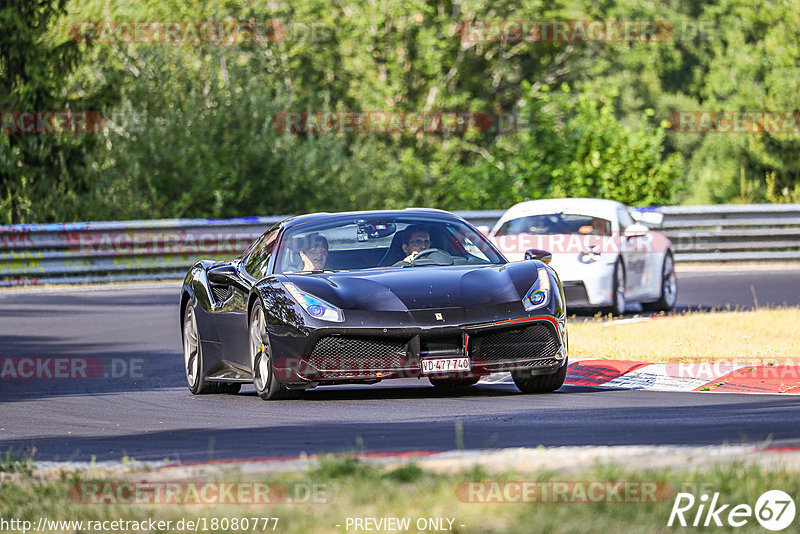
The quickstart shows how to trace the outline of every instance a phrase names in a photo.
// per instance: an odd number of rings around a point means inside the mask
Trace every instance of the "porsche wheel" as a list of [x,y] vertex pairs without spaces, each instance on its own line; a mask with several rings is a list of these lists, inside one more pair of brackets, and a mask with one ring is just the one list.
[[568,362],[565,362],[560,368],[551,374],[539,375],[531,375],[529,370],[520,370],[511,372],[512,378],[515,384],[520,391],[527,394],[536,393],[552,392],[562,387],[566,377]]
[[609,313],[616,316],[624,315],[626,304],[625,296],[626,286],[626,276],[624,264],[621,259],[618,259],[614,267],[612,287],[612,303],[610,307],[605,309],[605,313]]
[[252,310],[249,330],[251,365],[254,386],[257,393],[263,400],[279,400],[297,397],[300,391],[289,390],[279,382],[274,373],[272,362],[272,356],[266,329],[266,321],[261,303],[257,302]]
[[203,372],[202,346],[199,340],[199,335],[194,311],[191,305],[187,305],[184,314],[183,331],[184,366],[188,387],[193,394],[201,394],[214,392],[216,385],[206,381]]
[[665,255],[662,267],[661,276],[661,294],[659,300],[651,303],[647,303],[643,305],[643,309],[654,311],[668,311],[674,308],[677,301],[677,279],[674,267],[674,258],[672,252],[668,250]]

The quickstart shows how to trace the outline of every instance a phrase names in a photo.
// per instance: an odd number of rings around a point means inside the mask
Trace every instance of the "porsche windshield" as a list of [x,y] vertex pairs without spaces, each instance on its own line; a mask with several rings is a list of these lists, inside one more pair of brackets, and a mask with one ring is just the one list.
[[455,220],[442,220],[413,217],[384,217],[378,218],[366,218],[322,220],[296,226],[288,229],[281,240],[276,263],[276,272],[281,273],[348,270],[384,267],[415,267],[427,265],[475,265],[505,263],[483,236],[462,222]]
[[587,215],[559,213],[526,216],[506,221],[497,232],[496,236],[510,236],[522,234],[578,234],[611,235],[611,222],[604,218]]

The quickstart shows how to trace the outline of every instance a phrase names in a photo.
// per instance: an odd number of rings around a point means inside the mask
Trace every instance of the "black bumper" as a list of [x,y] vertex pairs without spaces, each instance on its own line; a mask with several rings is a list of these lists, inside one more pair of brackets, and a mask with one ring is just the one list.
[[[303,332],[277,329],[270,332],[274,369],[279,380],[286,383],[325,383],[371,381],[395,378],[423,377],[480,377],[495,372],[529,369],[536,374],[551,372],[563,365],[567,355],[564,343],[564,320],[545,315],[511,319],[503,319],[464,325],[438,325],[434,322],[412,326],[358,327],[329,327],[309,329]],[[422,374],[420,361],[424,358],[468,357],[470,361],[470,370],[440,374]],[[464,312],[460,310],[440,311],[445,316]],[[436,309],[425,315],[435,316]]]

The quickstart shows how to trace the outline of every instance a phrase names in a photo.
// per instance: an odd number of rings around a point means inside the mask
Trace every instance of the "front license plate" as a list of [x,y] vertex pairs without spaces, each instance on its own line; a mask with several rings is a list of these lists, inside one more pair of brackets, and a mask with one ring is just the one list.
[[427,358],[421,360],[422,372],[424,374],[436,373],[461,372],[470,370],[470,361],[468,357],[460,357],[456,358]]

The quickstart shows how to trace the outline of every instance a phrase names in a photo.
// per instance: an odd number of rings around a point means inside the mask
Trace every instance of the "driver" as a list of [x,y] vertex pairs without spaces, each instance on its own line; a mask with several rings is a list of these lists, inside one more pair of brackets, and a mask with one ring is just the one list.
[[406,240],[402,245],[402,249],[406,256],[403,261],[411,263],[417,255],[422,251],[431,248],[431,242],[430,235],[427,230],[420,228],[413,228],[408,232],[406,234]]
[[599,235],[607,235],[607,220],[597,217],[593,217],[592,222],[592,233]]
[[324,270],[327,259],[329,247],[327,239],[320,234],[315,232],[308,235],[305,239],[303,244],[300,248],[299,255],[303,262],[302,271],[307,271]]

